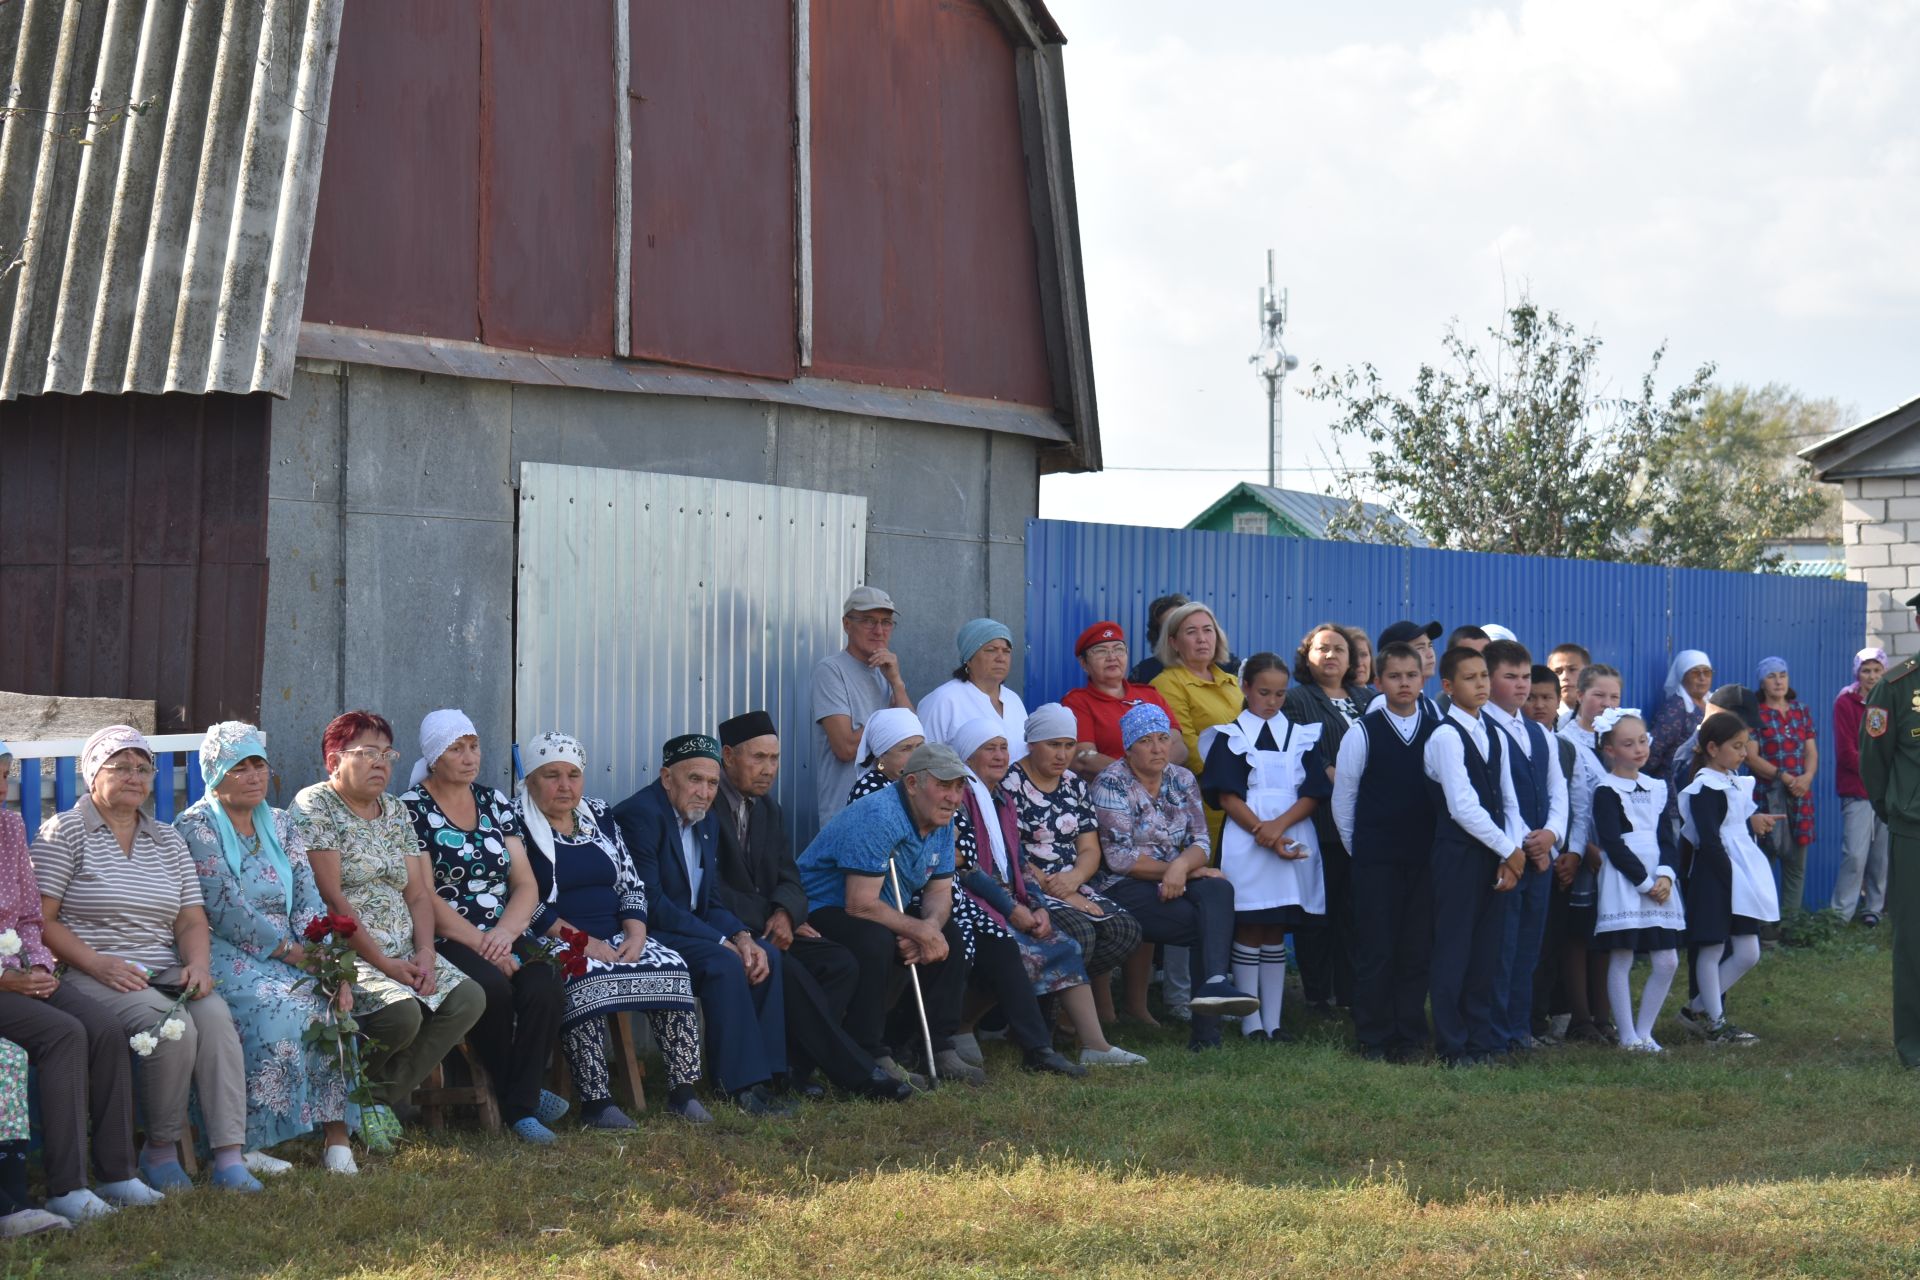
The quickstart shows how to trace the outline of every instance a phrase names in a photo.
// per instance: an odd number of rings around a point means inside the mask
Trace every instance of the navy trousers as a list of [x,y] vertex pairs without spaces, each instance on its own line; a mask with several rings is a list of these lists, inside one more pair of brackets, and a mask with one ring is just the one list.
[[1423,1047],[1429,1037],[1426,1011],[1434,919],[1430,871],[1427,861],[1354,860],[1351,865],[1354,970],[1352,1009],[1358,1041],[1363,1050],[1404,1051]]
[[1503,898],[1501,950],[1494,981],[1493,1022],[1495,1036],[1504,1048],[1531,1035],[1534,995],[1534,975],[1540,961],[1547,918],[1552,869],[1536,870],[1528,864],[1517,887]]
[[1496,894],[1493,885],[1498,864],[1491,852],[1478,844],[1464,845],[1448,842],[1437,845],[1432,854],[1433,945],[1429,976],[1436,1052],[1446,1060],[1507,1051],[1505,1042],[1496,1036],[1492,1015],[1493,995],[1503,933],[1506,895]]
[[741,960],[719,942],[660,930],[650,935],[682,955],[689,967],[696,996],[701,1002],[708,1061],[721,1088],[730,1093],[769,1081],[772,1076],[787,1072],[783,954],[756,941],[769,962],[769,977],[756,986],[749,986]]

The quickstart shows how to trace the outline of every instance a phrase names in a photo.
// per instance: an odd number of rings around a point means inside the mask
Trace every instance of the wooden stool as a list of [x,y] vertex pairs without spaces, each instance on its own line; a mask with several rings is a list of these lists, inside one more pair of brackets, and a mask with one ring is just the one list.
[[438,1133],[444,1128],[444,1109],[449,1106],[468,1105],[476,1107],[482,1125],[488,1133],[498,1133],[503,1126],[497,1100],[488,1075],[476,1051],[463,1041],[457,1048],[463,1055],[471,1076],[471,1083],[466,1086],[450,1086],[445,1083],[444,1063],[436,1064],[424,1083],[415,1089],[411,1099],[419,1109],[430,1131]]
[[183,1135],[176,1143],[182,1168],[190,1177],[197,1176],[198,1168],[195,1152],[197,1137],[190,1115]]
[[[631,1014],[616,1014],[609,1017],[612,1027],[612,1060],[609,1064],[612,1085],[617,1102],[624,1086],[625,1099],[632,1111],[643,1112],[646,1108],[644,1089],[645,1066],[639,1057]],[[549,1073],[553,1092],[571,1102],[576,1099],[570,1070],[564,1060],[564,1052],[555,1053]]]

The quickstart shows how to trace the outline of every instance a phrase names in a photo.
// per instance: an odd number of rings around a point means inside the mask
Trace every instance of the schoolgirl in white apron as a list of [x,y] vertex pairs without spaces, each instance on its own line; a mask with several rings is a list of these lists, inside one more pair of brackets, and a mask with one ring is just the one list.
[[[1597,902],[1592,949],[1608,952],[1608,990],[1621,1046],[1639,1052],[1663,1053],[1651,1031],[1675,974],[1686,922],[1670,827],[1662,820],[1667,794],[1665,782],[1639,772],[1651,750],[1646,725],[1636,708],[1605,710],[1594,722],[1602,758],[1609,770],[1599,781],[1593,800],[1593,836],[1605,858],[1597,876]],[[1636,950],[1647,950],[1652,966],[1636,1015],[1628,979]],[[1665,881],[1665,902],[1657,899],[1660,882]]]

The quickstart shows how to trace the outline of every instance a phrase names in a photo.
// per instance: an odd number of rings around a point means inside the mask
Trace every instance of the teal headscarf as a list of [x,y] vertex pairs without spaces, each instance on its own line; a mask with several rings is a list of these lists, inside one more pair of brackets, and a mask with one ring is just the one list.
[[[234,766],[251,757],[267,758],[266,745],[258,727],[243,722],[229,721],[210,725],[200,749],[200,763],[208,792],[206,802],[227,865],[236,877],[241,876],[246,850],[222,804],[210,793]],[[273,809],[263,801],[253,811],[253,824],[260,851],[279,875],[289,916],[292,912],[294,881],[290,860],[279,838]]]

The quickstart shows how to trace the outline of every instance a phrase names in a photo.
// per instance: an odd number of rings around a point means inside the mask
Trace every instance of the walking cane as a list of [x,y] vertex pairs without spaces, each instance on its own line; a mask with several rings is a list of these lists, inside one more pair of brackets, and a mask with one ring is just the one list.
[[[937,1086],[938,1078],[929,1024],[916,962],[910,962],[908,967],[926,1051],[927,1074],[931,1085]],[[905,901],[901,889],[894,857],[890,853],[888,870],[899,909],[904,913]]]

